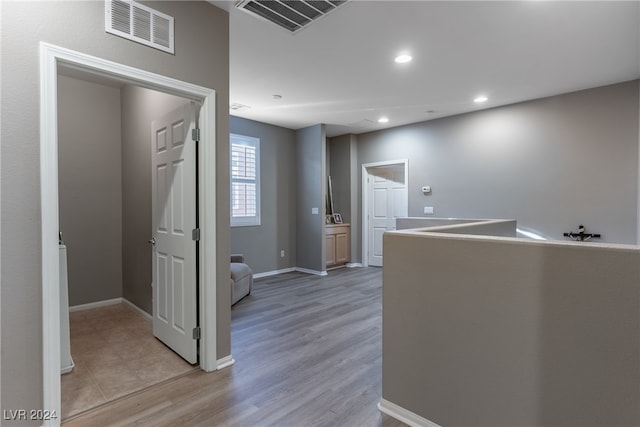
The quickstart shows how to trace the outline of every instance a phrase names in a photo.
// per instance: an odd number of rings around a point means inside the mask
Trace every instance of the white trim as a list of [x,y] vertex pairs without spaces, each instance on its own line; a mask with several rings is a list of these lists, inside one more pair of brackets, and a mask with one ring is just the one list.
[[232,356],[233,355],[229,355],[217,360],[217,370],[220,370],[228,367],[234,365],[235,361]]
[[71,364],[65,367],[61,367],[61,371],[60,369],[61,374],[66,374],[70,372],[74,369],[75,365],[75,364],[71,358],[70,363]]
[[347,263],[346,266],[348,268],[359,268],[363,267],[363,264],[361,263]]
[[[253,274],[253,278],[257,279],[276,275],[293,272],[298,272],[315,275],[324,276],[328,275],[327,271],[320,271],[314,270],[298,267],[292,267],[288,268],[260,273]],[[355,263],[353,264],[346,264],[347,267],[362,267],[363,264]]]
[[203,370],[209,372],[217,370],[217,323],[216,270],[217,251],[216,228],[216,200],[217,196],[216,185],[217,181],[216,172],[216,97],[215,91],[208,89],[210,95],[205,97],[200,110],[199,125],[201,132],[201,141],[199,148],[199,213],[201,236],[199,251],[199,276],[200,292],[199,301],[200,323],[202,334],[200,341],[200,365]]
[[75,312],[87,310],[102,307],[119,304],[123,302],[123,298],[117,298],[89,303],[79,305],[69,306],[69,312]]
[[[287,273],[294,272],[298,272],[315,275],[324,276],[328,275],[327,271],[320,271],[314,270],[298,267],[292,267],[288,268],[260,273],[253,274],[253,278],[256,279]],[[362,267],[362,264],[358,263],[350,263],[345,265],[347,267]]]
[[[200,160],[200,218],[201,239],[200,248],[200,323],[203,333],[200,343],[201,368],[206,371],[212,371],[217,369],[216,350],[216,197],[215,151],[216,143],[215,98],[216,94],[214,90],[102,59],[42,42],[40,47],[40,167],[41,236],[42,262],[42,326],[43,408],[61,414],[60,363],[60,318],[59,295],[60,288],[58,236],[59,225],[58,200],[57,81],[58,66],[75,69],[127,81],[140,86],[203,102],[199,119],[201,131]],[[44,426],[59,425],[59,420],[45,421]]]
[[282,274],[296,271],[296,268],[292,267],[288,268],[282,269],[277,270],[259,273],[253,274],[253,278],[255,279],[267,277]]
[[76,312],[88,310],[113,305],[122,304],[126,305],[147,320],[152,321],[152,316],[148,313],[130,301],[122,297],[90,303],[78,305],[73,306],[69,307],[69,312]]
[[368,266],[368,227],[369,223],[368,216],[368,184],[367,180],[368,176],[368,168],[382,167],[402,164],[404,167],[405,191],[405,195],[407,202],[407,213],[408,211],[408,190],[409,186],[408,163],[408,159],[400,159],[398,160],[384,161],[362,164],[362,181],[361,189],[362,209],[361,213],[362,217],[362,266]]
[[328,275],[327,271],[320,271],[303,268],[297,267],[295,267],[295,271],[303,273],[315,275],[324,276]]
[[122,303],[127,306],[138,314],[142,317],[151,322],[153,321],[153,317],[148,313],[142,309],[132,302],[124,298],[122,298]]
[[[40,49],[40,183],[41,221],[42,275],[42,340],[43,350],[42,357],[43,379],[43,408],[61,414],[60,347],[60,295],[59,244],[57,236],[59,228],[58,191],[58,179],[57,114],[57,57],[41,44]],[[44,420],[43,426],[59,426],[60,420]]]
[[439,425],[402,407],[382,398],[378,404],[378,409],[382,412],[412,427],[440,427]]

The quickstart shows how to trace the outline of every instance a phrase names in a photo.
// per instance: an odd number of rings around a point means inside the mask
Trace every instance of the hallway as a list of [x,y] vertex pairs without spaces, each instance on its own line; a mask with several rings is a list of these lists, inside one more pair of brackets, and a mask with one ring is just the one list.
[[255,280],[253,292],[232,308],[232,352],[236,364],[217,372],[208,373],[197,371],[104,406],[68,422],[68,426],[125,425],[154,426],[281,426],[361,426],[397,427],[405,425],[379,411],[376,406],[381,397],[382,376],[381,337],[382,270],[378,268],[344,268],[329,272],[327,277],[297,273],[289,273]]

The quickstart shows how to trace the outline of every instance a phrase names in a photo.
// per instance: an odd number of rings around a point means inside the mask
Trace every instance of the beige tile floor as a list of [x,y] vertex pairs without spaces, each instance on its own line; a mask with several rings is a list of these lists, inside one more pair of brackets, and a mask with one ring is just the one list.
[[66,419],[72,416],[116,399],[193,370],[197,369],[182,359],[153,336],[151,322],[123,304],[118,304],[105,307],[70,313],[71,353],[75,366],[72,372],[61,376],[62,390],[62,418]]

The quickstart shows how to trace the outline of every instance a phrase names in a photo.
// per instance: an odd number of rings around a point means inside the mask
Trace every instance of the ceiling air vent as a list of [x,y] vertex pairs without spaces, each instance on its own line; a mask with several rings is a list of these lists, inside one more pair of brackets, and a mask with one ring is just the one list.
[[105,31],[112,34],[173,54],[174,52],[174,18],[132,0],[107,0],[105,3]]
[[347,0],[242,0],[236,4],[236,7],[271,22],[288,31],[294,33],[304,28],[313,22],[333,11],[341,5],[347,2]]

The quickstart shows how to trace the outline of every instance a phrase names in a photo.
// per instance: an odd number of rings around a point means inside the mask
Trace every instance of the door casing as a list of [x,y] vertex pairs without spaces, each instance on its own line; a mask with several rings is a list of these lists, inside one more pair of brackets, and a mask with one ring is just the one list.
[[368,216],[370,199],[369,201],[367,178],[369,174],[368,169],[371,168],[391,166],[402,165],[404,170],[405,194],[405,198],[408,206],[408,188],[409,184],[408,177],[408,159],[401,159],[397,160],[393,160],[362,164],[362,187],[361,191],[362,197],[362,262],[363,266],[369,266],[369,248],[368,250],[369,238],[368,234],[369,226],[369,220]]
[[[43,408],[61,414],[60,347],[60,296],[58,234],[59,224],[58,189],[58,168],[57,83],[58,67],[65,67],[126,81],[132,84],[202,102],[199,118],[201,141],[199,145],[198,180],[211,185],[199,185],[199,211],[201,235],[199,257],[199,307],[202,332],[200,342],[200,367],[206,371],[213,371],[230,365],[234,362],[230,356],[220,361],[216,360],[216,263],[205,262],[216,258],[216,159],[215,152],[216,94],[215,90],[170,78],[50,44],[41,41],[40,46],[40,171],[42,282]],[[46,420],[43,425],[56,425],[60,420]]]

